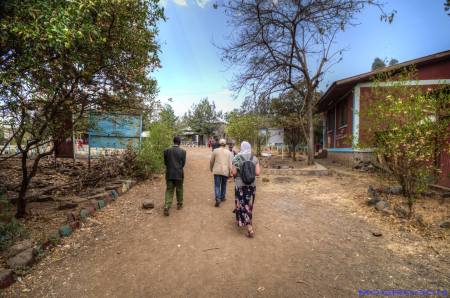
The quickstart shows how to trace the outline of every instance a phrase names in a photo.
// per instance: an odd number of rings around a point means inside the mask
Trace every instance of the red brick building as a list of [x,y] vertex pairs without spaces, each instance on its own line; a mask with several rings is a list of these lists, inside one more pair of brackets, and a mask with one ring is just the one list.
[[[402,63],[340,80],[334,82],[320,99],[317,105],[318,112],[323,114],[324,124],[324,148],[327,149],[329,158],[337,160],[351,165],[356,160],[374,159],[371,150],[357,149],[356,146],[360,140],[363,140],[366,132],[360,127],[364,127],[364,118],[359,115],[363,115],[370,99],[371,90],[373,87],[373,78],[378,74],[382,72],[399,70],[405,67],[415,66],[417,73],[417,80],[406,82],[412,85],[419,85],[425,88],[430,88],[443,87],[443,85],[450,86],[450,50]],[[450,188],[450,155],[444,151],[440,157],[440,166],[442,173],[439,179],[439,184]],[[384,84],[379,84],[384,87],[389,88],[389,83]]]

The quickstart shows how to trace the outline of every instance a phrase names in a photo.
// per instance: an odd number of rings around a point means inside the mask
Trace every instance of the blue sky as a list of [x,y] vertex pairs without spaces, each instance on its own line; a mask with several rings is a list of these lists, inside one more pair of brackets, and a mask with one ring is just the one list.
[[[162,50],[161,57],[162,68],[154,73],[160,89],[158,97],[165,104],[169,98],[173,99],[172,105],[177,115],[182,115],[195,103],[206,96],[215,102],[218,109],[226,111],[240,107],[241,101],[232,99],[232,92],[228,89],[233,70],[228,68],[221,62],[219,50],[213,45],[225,43],[230,30],[227,26],[224,11],[213,9],[211,0],[164,0],[165,12],[168,20],[160,23],[159,39]],[[387,0],[386,11],[397,10],[396,18],[392,24],[381,23],[379,19],[379,12],[375,9],[369,8],[362,12],[359,18],[360,25],[350,28],[338,36],[336,47],[346,49],[341,63],[335,66],[325,76],[321,89],[326,89],[327,85],[339,79],[369,71],[374,58],[396,58],[401,62],[450,49],[450,17],[446,13],[443,6],[444,0]]]

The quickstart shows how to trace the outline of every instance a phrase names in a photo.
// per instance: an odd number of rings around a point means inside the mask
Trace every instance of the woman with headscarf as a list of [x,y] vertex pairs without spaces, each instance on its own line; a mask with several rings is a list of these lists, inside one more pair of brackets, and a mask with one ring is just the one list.
[[238,226],[247,226],[247,237],[254,237],[254,232],[252,224],[253,208],[256,191],[255,180],[252,183],[246,184],[242,178],[242,171],[244,163],[248,161],[252,162],[254,165],[254,170],[255,176],[260,176],[261,170],[258,159],[252,154],[251,145],[247,141],[241,142],[240,152],[233,160],[232,172],[235,179],[235,213]]

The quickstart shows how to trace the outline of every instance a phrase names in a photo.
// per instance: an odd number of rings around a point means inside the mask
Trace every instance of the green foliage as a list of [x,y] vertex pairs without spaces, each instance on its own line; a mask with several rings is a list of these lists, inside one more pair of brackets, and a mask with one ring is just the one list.
[[210,103],[208,98],[203,98],[198,104],[194,104],[191,109],[186,116],[186,121],[190,127],[194,132],[208,136],[211,136],[216,128],[215,125],[218,119],[219,114],[216,110],[214,102]]
[[25,238],[28,236],[28,232],[23,225],[14,218],[12,218],[9,222],[5,223],[0,223],[0,251],[4,251],[6,249],[11,245],[17,240]]
[[398,64],[399,62],[397,59],[393,58],[389,61],[389,66],[392,66]]
[[377,57],[376,57],[373,62],[371,68],[372,71],[377,69],[382,68],[386,66],[385,62],[381,59]]
[[228,116],[228,125],[226,129],[226,132],[229,137],[233,139],[239,144],[243,141],[247,141],[257,148],[257,155],[260,155],[261,148],[261,144],[264,142],[266,137],[265,134],[261,134],[261,129],[265,125],[265,120],[262,116],[254,114],[241,114],[237,112],[231,112]]
[[448,113],[450,105],[449,89],[425,89],[417,84],[412,86],[404,83],[415,79],[415,71],[410,69],[394,76],[390,74],[382,74],[376,81],[372,100],[367,111],[361,114],[366,120],[361,127],[362,131],[367,131],[368,136],[366,140],[361,141],[361,146],[375,148],[376,153],[383,157],[386,165],[403,188],[404,195],[408,198],[408,204],[412,207],[414,200],[418,194],[426,189],[431,177],[436,176],[438,172],[437,166],[438,154],[448,149],[449,127],[449,120]]
[[371,69],[372,71],[378,69],[388,66],[392,66],[399,63],[399,62],[397,59],[393,58],[390,59],[388,64],[386,64],[387,60],[383,60],[377,57],[373,61]]
[[0,144],[3,144],[5,136],[3,127],[0,126]]
[[[133,0],[115,1],[93,0],[56,1],[9,0],[1,2],[0,33],[0,103],[4,119],[10,119],[8,124],[15,133],[14,139],[24,159],[36,147],[46,148],[49,143],[58,143],[72,134],[65,124],[73,118],[74,125],[89,110],[123,111],[143,110],[146,103],[153,100],[156,92],[156,82],[150,78],[150,73],[159,66],[157,35],[157,22],[164,17],[157,0]],[[17,216],[22,217],[25,212],[25,196],[28,185],[35,174],[40,159],[53,152],[55,146],[49,146],[49,150],[42,152],[35,158],[31,167],[24,166],[22,170],[22,189],[19,195]]]
[[159,115],[160,120],[160,122],[166,124],[167,127],[172,131],[171,135],[175,135],[177,133],[178,129],[177,125],[178,123],[178,117],[176,116],[174,111],[171,105],[167,104],[162,108]]
[[153,173],[159,173],[163,171],[164,167],[163,151],[171,145],[173,137],[173,132],[172,128],[165,123],[158,122],[151,124],[149,131],[151,136],[144,138],[137,156],[136,163],[138,170],[138,175],[143,178],[147,178]]

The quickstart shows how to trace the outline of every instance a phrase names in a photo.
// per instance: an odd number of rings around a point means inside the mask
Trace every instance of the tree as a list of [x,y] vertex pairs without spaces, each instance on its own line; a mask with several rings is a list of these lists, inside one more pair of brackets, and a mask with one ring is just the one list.
[[174,111],[171,105],[167,104],[166,103],[160,112],[159,117],[160,122],[164,123],[170,130],[172,133],[173,136],[177,133],[178,129],[177,125],[178,121],[178,117],[176,116]]
[[372,71],[378,69],[385,67],[386,67],[386,66],[385,62],[381,59],[377,57],[376,57],[373,62],[371,68]]
[[[449,11],[450,11],[450,0],[446,0],[446,2],[444,4],[444,8],[446,12]],[[450,12],[448,12],[449,17],[450,16]]]
[[272,100],[270,110],[271,118],[274,125],[283,128],[286,142],[290,146],[292,154],[292,159],[296,161],[296,148],[301,142],[305,143],[307,138],[305,118],[305,101],[301,98],[298,97],[292,92]]
[[261,143],[265,140],[265,136],[261,135],[261,129],[264,125],[264,117],[254,114],[249,113],[231,112],[228,117],[228,124],[226,130],[227,135],[231,138],[235,140],[239,144],[243,141],[247,141],[256,147],[257,156],[260,156],[261,150]]
[[217,113],[216,108],[214,102],[210,103],[208,98],[203,98],[198,104],[194,104],[191,109],[187,112],[186,119],[188,124],[193,131],[200,134],[208,136],[212,136],[215,129],[215,124],[217,121]]
[[[386,63],[387,59],[385,60],[379,59],[381,58],[376,57],[373,62],[371,68],[372,71],[382,68],[387,66]],[[388,66],[394,66],[392,65],[398,64],[398,60],[392,57],[388,64]]]
[[399,73],[389,73],[380,75],[375,81],[375,87],[372,93],[372,100],[366,112],[362,113],[366,120],[361,129],[366,131],[367,139],[361,141],[361,146],[375,148],[375,153],[382,157],[385,165],[402,187],[403,193],[407,199],[412,214],[414,201],[418,194],[427,188],[430,178],[437,174],[439,152],[449,151],[448,141],[450,136],[449,126],[450,122],[448,115],[450,104],[450,94],[448,89],[425,89],[417,84],[412,86],[406,82],[417,80],[415,70],[407,69]]
[[[16,141],[21,156],[22,180],[18,198],[16,218],[25,216],[27,189],[38,168],[39,162],[44,156],[51,155],[60,141],[72,134],[65,128],[68,120],[74,127],[88,110],[126,111],[143,109],[145,103],[152,100],[156,91],[156,82],[149,78],[149,73],[159,66],[158,52],[159,47],[155,40],[157,33],[157,23],[164,15],[156,0],[126,1],[109,2],[98,0],[58,1],[30,1],[8,0],[2,2],[2,15],[0,20],[0,109],[3,119],[6,119],[12,131],[11,141]],[[38,149],[38,153],[30,163],[28,160],[32,149]]]
[[391,58],[390,62],[389,60],[389,66],[392,66],[397,64],[400,62],[396,59],[394,58]]
[[[333,65],[341,60],[342,50],[333,50],[332,46],[338,32],[354,24],[355,16],[367,5],[372,5],[382,9],[382,4],[372,0],[343,0],[275,1],[247,0],[229,0],[222,5],[229,18],[229,25],[234,29],[229,44],[222,47],[222,59],[240,70],[236,75],[232,87],[237,93],[244,91],[251,94],[255,100],[285,93],[292,91],[296,96],[304,98],[306,106],[306,115],[308,126],[308,164],[313,163],[314,155],[314,141],[313,108],[316,101],[314,94],[325,72]],[[387,15],[383,13],[382,19],[392,22],[393,14]]]

